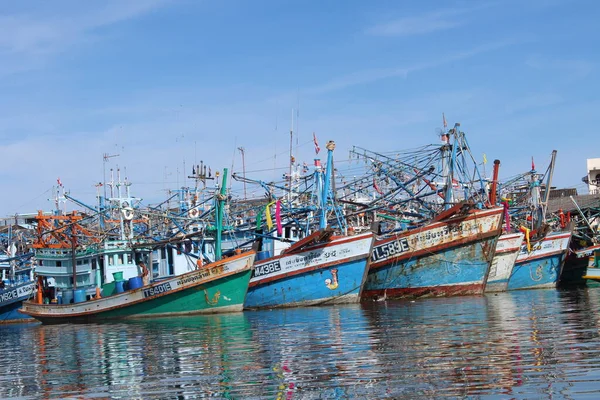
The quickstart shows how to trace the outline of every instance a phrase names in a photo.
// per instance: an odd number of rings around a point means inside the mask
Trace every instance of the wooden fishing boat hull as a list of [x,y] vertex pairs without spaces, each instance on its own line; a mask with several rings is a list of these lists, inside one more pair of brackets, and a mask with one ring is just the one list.
[[549,234],[541,240],[533,245],[531,251],[528,251],[526,244],[523,244],[520,251],[507,287],[508,290],[555,288],[560,277],[567,253],[569,244],[571,237],[571,232],[567,233],[553,233]]
[[106,320],[180,315],[242,311],[254,260],[255,252],[248,252],[209,264],[203,268],[147,285],[140,288],[103,298],[74,304],[56,305],[38,304],[30,302],[25,302],[20,312],[48,324],[54,323],[91,322]]
[[522,233],[514,233],[512,234],[502,234],[498,240],[494,257],[491,264],[486,285],[485,292],[502,292],[507,290],[508,283],[520,251],[524,236]]
[[[588,281],[594,281],[594,278],[588,278],[588,276],[594,276],[593,271],[597,259],[600,259],[600,245],[594,245],[576,250],[569,250],[565,262],[559,281],[559,286],[580,286],[587,285]],[[590,268],[592,273],[590,274]]]
[[246,309],[290,307],[359,302],[368,269],[370,255],[374,240],[372,232],[355,236],[338,238],[324,244],[317,244],[300,252],[281,255],[256,262],[253,275],[250,282],[245,304]]
[[501,231],[502,213],[501,207],[487,210],[477,210],[439,222],[433,222],[418,229],[403,232],[393,237],[384,238],[376,241],[371,258],[371,265],[363,293],[364,298],[378,299],[483,294],[489,269]]
[[25,282],[19,285],[0,290],[0,324],[5,323],[28,322],[35,321],[30,316],[19,313],[18,311],[21,307],[23,302],[24,301],[31,297],[35,290],[35,282]]

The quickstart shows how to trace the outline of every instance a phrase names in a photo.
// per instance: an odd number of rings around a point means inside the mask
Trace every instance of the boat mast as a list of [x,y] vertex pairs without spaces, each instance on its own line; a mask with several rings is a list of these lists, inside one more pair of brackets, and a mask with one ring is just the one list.
[[290,133],[289,157],[289,164],[288,187],[288,207],[291,208],[292,206],[292,177],[293,155],[293,138],[294,116],[294,111],[292,108],[292,119]]
[[542,219],[544,222],[546,215],[548,202],[551,189],[551,186],[555,164],[555,162],[557,151],[553,149],[552,153],[550,165],[546,184],[546,188],[544,196],[542,214]]
[[321,201],[320,220],[320,224],[319,228],[324,230],[327,226],[327,208],[329,193],[330,184],[332,172],[333,158],[333,152],[335,148],[335,141],[329,141],[326,146],[328,151],[325,177],[322,188]]
[[228,170],[227,168],[224,168],[223,173],[222,185],[218,194],[216,194],[216,228],[215,251],[215,260],[217,261],[222,258],[222,252],[221,245],[222,241],[221,237],[222,233],[223,210],[226,197],[226,186]]
[[454,136],[454,140],[452,145],[450,162],[448,168],[448,172],[446,181],[446,185],[444,199],[444,211],[452,207],[453,197],[453,184],[454,172],[456,161],[458,142],[458,130],[461,125],[457,122],[451,132]]

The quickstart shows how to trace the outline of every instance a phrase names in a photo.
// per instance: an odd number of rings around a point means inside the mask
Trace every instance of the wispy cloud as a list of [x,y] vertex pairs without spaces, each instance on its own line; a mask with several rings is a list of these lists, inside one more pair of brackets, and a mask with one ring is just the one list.
[[537,70],[553,70],[559,73],[566,75],[567,78],[574,79],[584,78],[591,73],[594,67],[594,64],[588,61],[579,59],[580,60],[568,59],[546,58],[539,55],[532,55],[526,61],[526,65]]
[[564,102],[564,98],[556,93],[539,93],[525,96],[510,102],[506,107],[506,111],[510,114],[523,111],[547,107],[559,104]]
[[490,6],[490,4],[481,4],[476,6],[467,8],[446,8],[433,11],[424,14],[411,16],[405,16],[398,19],[380,23],[370,27],[366,31],[366,33],[377,36],[407,36],[420,35],[454,28],[462,25],[468,21],[468,19],[459,17]]
[[0,37],[0,69],[0,74],[26,70],[42,66],[45,60],[50,56],[65,50],[76,44],[89,40],[97,34],[97,30],[117,23],[138,17],[160,6],[164,0],[150,0],[148,1],[109,1],[100,3],[78,2],[72,3],[70,7],[61,9],[61,13],[48,9],[22,12],[0,15],[0,31],[5,32]]
[[482,53],[491,52],[514,44],[520,41],[513,39],[507,39],[478,46],[471,49],[448,54],[447,56],[437,57],[435,60],[418,63],[401,67],[379,68],[366,70],[340,76],[325,83],[308,88],[303,92],[309,94],[320,94],[344,89],[353,86],[375,82],[380,80],[398,77],[407,78],[409,74],[441,66],[450,63],[470,58]]

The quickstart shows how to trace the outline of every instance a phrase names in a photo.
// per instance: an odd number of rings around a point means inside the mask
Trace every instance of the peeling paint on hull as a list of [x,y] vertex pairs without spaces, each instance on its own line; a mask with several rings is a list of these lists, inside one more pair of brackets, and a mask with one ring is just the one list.
[[495,254],[491,264],[486,286],[485,293],[494,292],[501,292],[507,290],[508,283],[518,256],[524,236],[521,232],[516,234],[505,234],[501,235],[498,241]]
[[[502,209],[495,208],[490,210],[479,210],[451,221],[437,222],[427,225],[419,230],[404,232],[396,237],[383,239],[376,241],[372,262],[363,293],[363,298],[410,298],[426,296],[444,296],[482,294],[484,290],[489,267],[501,232]],[[394,253],[386,257],[381,257],[386,251],[386,246],[390,249],[386,253]],[[400,242],[393,250],[389,243]]]

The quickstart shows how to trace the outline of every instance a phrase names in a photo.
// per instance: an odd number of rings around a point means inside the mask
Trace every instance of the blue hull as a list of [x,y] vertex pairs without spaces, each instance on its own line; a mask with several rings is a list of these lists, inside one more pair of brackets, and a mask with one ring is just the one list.
[[[359,302],[361,291],[367,270],[368,262],[366,257],[360,259],[309,271],[296,275],[281,278],[249,287],[244,306],[248,309],[286,307],[327,304]],[[337,287],[333,287],[332,283],[334,274],[337,274]]]
[[21,322],[35,322],[36,320],[28,315],[22,314],[17,310],[21,308],[22,302],[26,299],[23,299],[1,307],[0,310],[0,324],[4,323]]
[[402,298],[428,296],[441,296],[479,294],[483,293],[491,259],[494,253],[489,250],[495,248],[498,237],[494,236],[488,239],[437,251],[420,257],[403,259],[374,268],[370,269],[365,286],[363,296],[369,298],[381,297],[390,298]]
[[553,255],[546,257],[520,263],[517,262],[514,267],[513,272],[509,280],[507,289],[510,290],[548,288],[556,288],[566,253],[566,252]]

